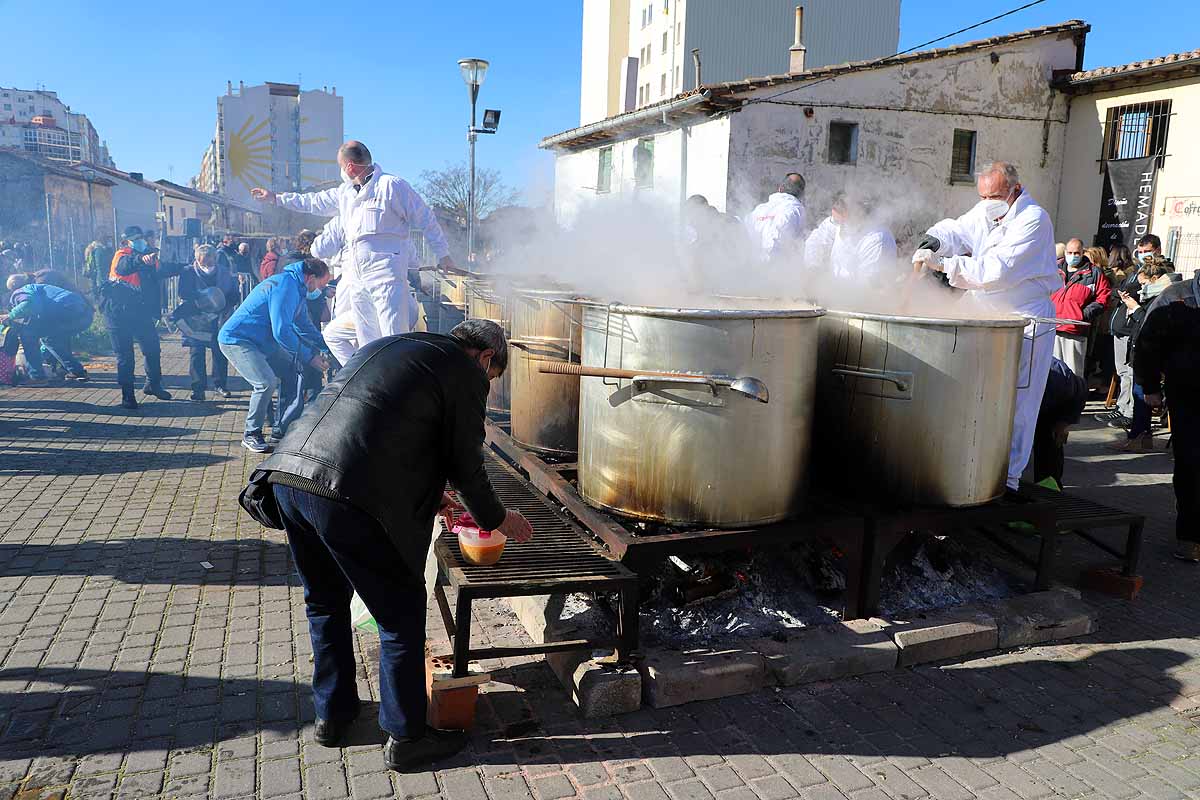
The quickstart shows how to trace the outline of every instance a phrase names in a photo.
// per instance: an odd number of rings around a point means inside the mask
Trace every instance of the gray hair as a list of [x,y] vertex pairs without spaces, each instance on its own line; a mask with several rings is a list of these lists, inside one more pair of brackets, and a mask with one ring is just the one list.
[[366,166],[373,163],[372,156],[368,148],[361,142],[351,140],[344,143],[339,147],[338,156],[351,164]]
[[508,344],[502,327],[494,321],[483,319],[469,319],[458,325],[450,331],[449,335],[457,340],[465,347],[481,351],[490,349],[494,351],[492,364],[502,372],[508,367]]
[[209,244],[198,244],[194,250],[194,255],[196,263],[203,263],[206,258],[214,252],[215,248]]
[[977,174],[977,179],[996,174],[1002,174],[1005,179],[1007,188],[1012,188],[1020,182],[1017,167],[1011,163],[1000,161],[994,161],[986,164]]

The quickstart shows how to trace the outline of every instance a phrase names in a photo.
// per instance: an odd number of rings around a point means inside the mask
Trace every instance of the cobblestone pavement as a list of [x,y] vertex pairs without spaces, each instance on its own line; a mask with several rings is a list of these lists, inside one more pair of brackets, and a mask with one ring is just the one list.
[[[119,411],[111,364],[93,363],[94,381],[82,386],[0,389],[0,797],[441,797],[451,800],[562,800],[746,800],[919,798],[1200,797],[1200,653],[1196,570],[1168,557],[1173,516],[1169,455],[1117,455],[1106,448],[1114,433],[1091,422],[1071,442],[1068,478],[1083,494],[1150,515],[1143,563],[1147,587],[1135,603],[1084,595],[1102,608],[1100,632],[1075,642],[819,685],[782,690],[599,721],[580,720],[545,664],[533,661],[489,664],[497,680],[483,696],[469,750],[439,772],[399,777],[384,771],[373,714],[368,709],[345,750],[323,748],[310,741],[309,645],[301,598],[281,533],[261,531],[238,508],[234,499],[256,459],[238,446],[244,391],[230,402],[147,401],[138,415]],[[512,617],[477,603],[481,635],[497,641],[522,637]],[[1066,542],[1060,578],[1069,582],[1096,554]],[[187,373],[179,347],[166,343],[168,374]],[[363,656],[373,656],[373,639],[361,636]],[[361,695],[375,697],[364,671]]]

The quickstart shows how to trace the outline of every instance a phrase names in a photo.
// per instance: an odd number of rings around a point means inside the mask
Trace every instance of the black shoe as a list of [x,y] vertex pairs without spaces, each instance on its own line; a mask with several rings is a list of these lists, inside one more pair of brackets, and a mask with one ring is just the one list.
[[123,392],[120,407],[129,410],[135,410],[139,407],[133,392],[131,390],[127,392]]
[[161,400],[172,400],[172,395],[161,386],[154,386],[148,383],[143,388],[143,393],[147,395],[155,397]]
[[337,722],[332,720],[316,719],[314,729],[314,740],[319,744],[325,747],[339,747],[343,737],[353,722],[354,719]]
[[1116,418],[1108,423],[1108,427],[1118,429],[1128,430],[1132,424],[1132,418],[1126,417],[1118,414]]
[[425,771],[431,764],[457,754],[466,746],[467,738],[464,731],[450,731],[427,728],[425,734],[417,739],[399,739],[389,736],[384,748],[384,757],[386,768],[399,772]]
[[72,371],[65,374],[65,379],[69,381],[87,381],[89,377],[86,370],[79,370],[78,372]]
[[205,392],[201,391],[197,392],[195,391],[190,394],[190,400],[194,402],[202,402],[206,400]]
[[232,392],[225,387],[221,386],[215,388],[216,393],[226,400],[232,397]]
[[245,434],[242,441],[242,446],[251,451],[257,453],[266,453],[270,448],[260,432],[251,432]]

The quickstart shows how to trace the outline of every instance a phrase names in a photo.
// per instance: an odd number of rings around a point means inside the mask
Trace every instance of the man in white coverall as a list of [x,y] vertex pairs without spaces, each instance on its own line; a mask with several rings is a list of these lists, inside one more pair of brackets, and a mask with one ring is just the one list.
[[[319,192],[275,194],[260,187],[250,191],[257,200],[271,200],[287,208],[311,214],[338,218],[342,239],[344,272],[353,272],[352,280],[361,296],[369,298],[380,338],[409,332],[416,321],[408,281],[408,269],[415,252],[409,229],[420,228],[443,269],[455,269],[443,232],[432,211],[406,181],[386,173],[375,163],[367,147],[358,141],[348,141],[339,148],[338,159],[343,181],[338,187]],[[365,316],[360,322],[369,327],[370,321]],[[357,315],[361,304],[354,300]]]
[[763,260],[786,258],[802,253],[805,237],[808,231],[806,210],[803,201],[805,189],[805,180],[799,173],[789,173],[775,192],[763,203],[754,208],[745,219],[752,241],[760,247]]
[[871,201],[853,193],[839,192],[834,198],[830,215],[808,237],[805,247],[805,265],[809,270],[827,273],[837,281],[884,291],[890,289],[901,275],[896,266],[897,249],[894,237],[887,228],[874,222]]
[[[1027,316],[1049,318],[1055,315],[1050,295],[1063,285],[1057,270],[1054,232],[1048,214],[1023,190],[1015,166],[997,161],[980,171],[977,183],[980,202],[960,218],[942,220],[927,231],[913,257],[913,264],[944,273],[952,287],[968,290],[1002,309],[1014,310]],[[1053,354],[1055,325],[1029,323],[1023,343],[1007,484],[1010,489],[1015,489],[1030,457],[1039,410]]]

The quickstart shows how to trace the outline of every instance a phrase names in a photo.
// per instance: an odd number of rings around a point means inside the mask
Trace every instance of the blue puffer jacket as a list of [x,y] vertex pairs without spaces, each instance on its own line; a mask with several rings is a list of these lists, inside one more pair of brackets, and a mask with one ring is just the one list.
[[85,299],[77,293],[48,284],[31,284],[16,289],[12,294],[10,300],[11,310],[10,315],[15,321],[26,322],[41,322],[52,325],[62,321],[70,320],[90,313],[91,308]]
[[290,357],[297,369],[310,361],[319,349],[324,349],[323,339],[308,317],[306,303],[307,290],[304,282],[303,263],[297,262],[289,265],[280,273],[260,283],[224,324],[218,334],[218,343],[254,347],[269,356],[281,351]]

